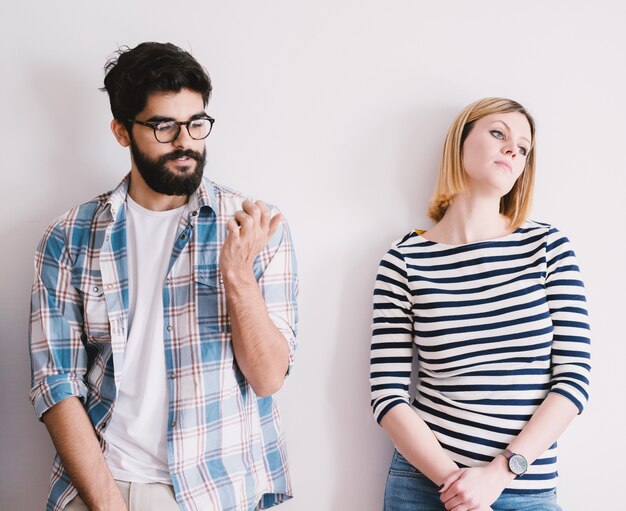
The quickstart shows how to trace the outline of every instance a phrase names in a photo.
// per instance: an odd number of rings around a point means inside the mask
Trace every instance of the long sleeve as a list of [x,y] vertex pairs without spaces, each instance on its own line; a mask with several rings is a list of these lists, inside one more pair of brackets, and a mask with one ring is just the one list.
[[29,343],[31,363],[31,386],[30,397],[39,418],[52,406],[67,397],[76,396],[85,400],[87,395],[87,387],[83,379],[87,369],[87,354],[81,339],[82,333],[82,308],[79,293],[71,284],[71,269],[64,232],[60,222],[55,222],[47,230],[36,251],[34,284],[32,289],[29,331]]
[[547,235],[546,258],[547,273],[546,278],[546,293],[554,330],[551,356],[552,378],[550,391],[559,393],[572,401],[581,413],[588,399],[590,364],[590,339],[584,287],[575,255],[567,238],[553,227]]
[[[550,392],[559,393],[582,411],[588,396],[590,345],[584,289],[574,254],[566,238],[548,224],[528,221],[516,231],[500,238],[457,245],[448,245],[427,240],[416,233],[409,234],[389,251],[381,263],[376,283],[371,363],[372,406],[378,422],[392,406],[409,401],[409,383],[412,350],[418,358],[419,369],[412,408],[425,422],[449,457],[460,466],[477,467],[488,463],[520,433]],[[554,489],[557,475],[556,443],[532,464],[527,474],[511,483],[510,490]]]
[[[298,288],[297,263],[293,244],[287,222],[283,218],[277,231],[270,242],[270,246],[260,254],[260,260],[268,260],[267,264],[263,270],[259,269],[262,273],[258,281],[260,289],[265,301],[270,319],[285,338],[289,347],[289,370],[292,366],[297,343],[296,339],[298,316],[297,300]],[[273,208],[272,215],[278,213],[277,209]]]
[[409,402],[410,397],[409,392],[413,350],[413,323],[411,305],[411,297],[408,285],[406,267],[402,254],[395,248],[391,248],[381,261],[377,274],[373,298],[373,317],[370,364],[371,403],[375,419],[379,423],[387,412],[396,405]]

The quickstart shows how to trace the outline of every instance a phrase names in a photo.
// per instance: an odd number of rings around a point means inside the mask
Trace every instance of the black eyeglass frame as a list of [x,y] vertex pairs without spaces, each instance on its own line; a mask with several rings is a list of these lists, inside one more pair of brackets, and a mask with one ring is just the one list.
[[[141,121],[134,119],[128,119],[127,121],[134,124],[138,124],[152,128],[155,139],[160,143],[171,143],[177,139],[183,126],[185,126],[190,137],[195,140],[202,140],[207,138],[211,133],[215,119],[206,114],[205,115],[193,118],[187,121],[176,121],[172,120],[162,121]],[[164,123],[173,123],[177,125],[178,129],[174,137],[170,140],[163,142],[158,139],[156,130],[157,126]],[[203,138],[197,138],[192,135],[189,128],[190,124],[198,120],[208,120],[210,124],[208,132]]]

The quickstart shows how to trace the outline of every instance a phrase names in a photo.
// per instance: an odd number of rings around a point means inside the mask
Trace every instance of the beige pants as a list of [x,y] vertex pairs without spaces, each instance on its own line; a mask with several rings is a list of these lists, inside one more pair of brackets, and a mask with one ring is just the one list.
[[[176,502],[172,486],[159,483],[141,483],[116,481],[116,482],[127,505],[129,511],[180,511]],[[80,496],[76,496],[64,509],[64,511],[88,511],[88,508]]]

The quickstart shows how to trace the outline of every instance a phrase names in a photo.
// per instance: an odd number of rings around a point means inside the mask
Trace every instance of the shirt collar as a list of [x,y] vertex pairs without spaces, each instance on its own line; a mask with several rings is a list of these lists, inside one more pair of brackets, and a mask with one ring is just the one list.
[[[210,180],[203,178],[199,187],[190,197],[188,202],[189,212],[197,212],[204,207],[209,207],[217,214],[217,205],[215,184]],[[113,221],[125,203],[128,192],[130,177],[130,172],[124,178],[110,194],[105,202],[102,210],[98,216],[106,215],[106,220]]]
[[196,191],[190,196],[188,204],[190,212],[198,211],[204,207],[210,207],[217,215],[217,205],[215,184],[211,181],[203,178],[202,182]]
[[112,192],[111,191],[103,205],[102,209],[98,215],[98,217],[108,222],[114,221],[117,216],[117,214],[122,208],[125,203],[130,179],[130,173],[128,173]]

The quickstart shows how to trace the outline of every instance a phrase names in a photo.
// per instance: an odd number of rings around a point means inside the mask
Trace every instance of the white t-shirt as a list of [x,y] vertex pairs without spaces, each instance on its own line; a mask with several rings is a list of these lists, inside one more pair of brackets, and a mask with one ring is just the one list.
[[168,394],[163,334],[163,287],[180,220],[187,206],[161,212],[145,209],[127,196],[127,234],[129,293],[129,330],[121,382],[116,403],[110,423],[104,434],[109,447],[107,463],[114,478],[119,480],[144,483],[157,482],[171,484],[171,477],[168,470],[167,443]]

